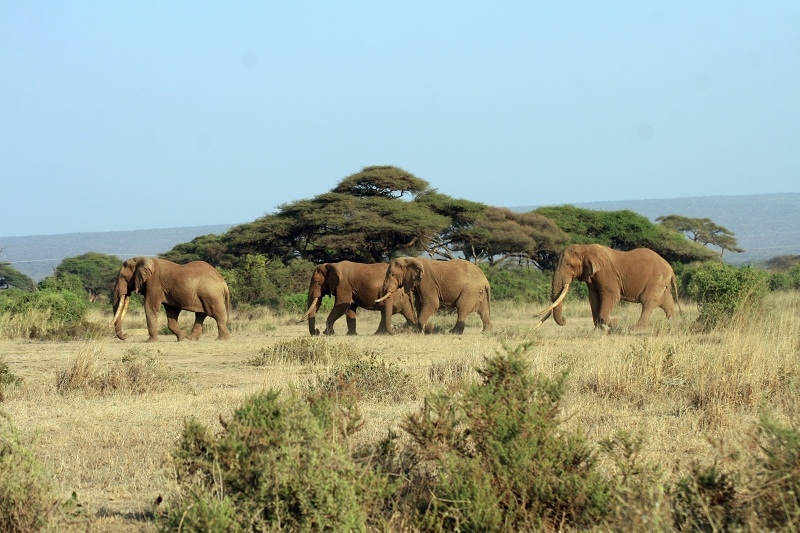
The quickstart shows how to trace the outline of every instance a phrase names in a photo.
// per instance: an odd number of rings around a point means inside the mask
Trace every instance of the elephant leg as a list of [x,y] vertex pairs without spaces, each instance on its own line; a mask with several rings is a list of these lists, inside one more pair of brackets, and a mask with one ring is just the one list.
[[455,325],[449,332],[452,334],[463,334],[465,326],[466,318],[470,312],[467,311],[468,307],[461,305],[457,306],[457,307],[457,320]]
[[674,300],[669,288],[666,289],[661,305],[659,307],[664,310],[667,319],[671,319],[675,317],[674,306]]
[[418,313],[419,321],[418,328],[425,333],[431,333],[433,330],[433,325],[428,323],[431,316],[435,313],[439,306],[438,299],[433,299],[422,302]]
[[184,333],[179,329],[178,324],[178,317],[182,309],[170,306],[165,306],[167,316],[167,320],[168,328],[176,337],[178,342],[184,339]]
[[611,312],[618,302],[620,296],[606,293],[606,294],[599,295],[600,299],[600,303],[598,316],[595,322],[595,326],[605,330],[616,326],[616,320],[610,318]]
[[483,327],[482,332],[490,332],[492,328],[492,324],[490,316],[489,304],[487,302],[483,302],[478,308],[477,312],[482,322]]
[[356,326],[356,307],[353,303],[347,311],[345,316],[346,316],[347,327],[348,329],[347,335],[357,335]]
[[346,313],[349,308],[349,304],[334,304],[334,306],[327,318],[326,323],[326,328],[324,332],[325,335],[334,335],[334,324],[340,317]]
[[202,334],[203,328],[203,323],[208,314],[197,312],[195,315],[195,321],[191,331],[187,337],[186,336],[187,340],[199,340]]
[[595,290],[589,289],[589,297],[590,307],[592,315],[592,320],[594,325],[597,326],[600,316],[600,297],[599,293]]
[[229,340],[231,336],[227,326],[227,313],[221,317],[222,316],[218,315],[213,316],[217,324],[218,331],[218,335],[217,340]]
[[148,337],[147,342],[158,342],[158,324],[160,304],[154,309],[145,301],[145,313],[148,332]]

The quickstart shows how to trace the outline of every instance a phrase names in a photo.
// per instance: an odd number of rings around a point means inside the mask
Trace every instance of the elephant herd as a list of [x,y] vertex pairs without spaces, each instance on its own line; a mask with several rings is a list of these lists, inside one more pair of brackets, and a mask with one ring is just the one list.
[[[432,331],[431,317],[441,305],[455,308],[458,317],[450,333],[463,334],[467,316],[474,312],[481,318],[484,333],[491,329],[491,290],[489,282],[481,269],[469,261],[457,259],[443,261],[417,257],[401,257],[388,263],[368,264],[347,261],[319,264],[312,273],[308,293],[308,309],[300,321],[307,320],[310,335],[319,335],[315,317],[324,296],[333,296],[334,303],[325,323],[324,334],[333,334],[335,321],[345,314],[349,336],[356,334],[356,311],[359,307],[382,312],[381,321],[375,334],[393,334],[392,315],[401,314],[412,328],[427,333]],[[609,314],[620,300],[642,304],[642,313],[635,327],[645,327],[653,310],[660,307],[670,320],[674,315],[674,305],[678,297],[675,275],[670,265],[654,251],[643,248],[627,251],[618,251],[596,244],[568,246],[561,255],[552,282],[552,304],[534,316],[543,316],[536,327],[552,315],[557,325],[564,325],[563,303],[571,283],[577,280],[587,284],[594,327],[605,329],[616,325]],[[113,296],[113,325],[118,339],[125,340],[122,325],[131,292],[143,294],[149,342],[158,341],[158,313],[162,304],[166,310],[169,330],[179,339],[199,340],[205,318],[209,315],[217,321],[219,341],[230,338],[227,324],[230,313],[230,293],[222,276],[208,263],[197,261],[181,265],[163,259],[136,257],[125,261],[120,269]],[[192,331],[187,336],[178,328],[177,319],[182,310],[196,313]]]

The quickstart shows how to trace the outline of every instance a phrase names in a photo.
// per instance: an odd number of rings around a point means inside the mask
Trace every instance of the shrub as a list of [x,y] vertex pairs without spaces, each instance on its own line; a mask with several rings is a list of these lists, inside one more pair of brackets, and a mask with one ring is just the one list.
[[374,510],[391,491],[391,486],[386,479],[372,473],[351,461],[340,444],[334,441],[325,426],[330,417],[317,417],[307,403],[294,396],[281,400],[278,392],[270,391],[249,398],[234,413],[230,420],[222,421],[223,431],[217,434],[193,420],[186,423],[178,448],[173,454],[180,491],[174,504],[169,505],[161,521],[165,531],[321,531],[364,531]]
[[54,281],[45,284],[43,289],[32,292],[26,292],[16,289],[11,289],[0,292],[0,316],[5,315],[4,334],[8,336],[40,339],[66,339],[105,334],[105,328],[95,328],[87,322],[86,317],[89,305],[84,296],[82,286],[78,289],[79,293],[64,289]]
[[316,382],[306,387],[310,394],[314,394],[320,391],[332,395],[339,395],[352,390],[360,398],[375,402],[392,403],[414,399],[417,393],[418,387],[411,375],[394,365],[378,359],[374,353],[370,353],[368,358],[337,364],[328,371],[317,375]]
[[0,401],[4,401],[5,397],[5,393],[6,387],[11,386],[16,386],[22,379],[12,374],[8,366],[5,362],[0,359]]
[[761,304],[768,289],[766,273],[749,267],[738,268],[723,263],[709,262],[687,270],[684,276],[684,295],[694,299],[698,304],[700,312],[697,321],[701,327],[708,328],[729,322],[736,312],[757,310]]
[[51,488],[50,481],[30,451],[21,444],[18,432],[7,416],[0,413],[0,531],[12,533],[16,532],[25,533],[40,530],[45,526]]
[[[308,292],[297,292],[295,293],[284,295],[283,306],[283,310],[290,313],[300,314],[304,313],[308,308]],[[324,312],[329,312],[333,307],[334,298],[330,296],[321,298],[320,307],[317,313]]]
[[[486,360],[484,368],[478,370],[482,382],[462,387],[459,391],[428,396],[421,410],[407,418],[403,426],[411,437],[422,471],[434,471],[435,476],[419,494],[420,524],[423,530],[479,530],[512,531],[586,526],[597,523],[609,513],[611,489],[595,468],[595,458],[582,435],[568,433],[558,426],[559,403],[564,391],[565,374],[555,380],[531,377],[527,363],[521,358],[524,346]],[[425,476],[421,475],[417,482],[425,485]]]
[[678,531],[728,531],[742,528],[744,522],[744,516],[736,501],[735,484],[731,476],[721,471],[716,464],[709,467],[704,467],[693,463],[690,474],[681,478],[674,489],[673,500],[673,509],[674,525]]
[[493,300],[510,300],[518,302],[545,302],[549,300],[551,289],[551,273],[534,268],[526,267],[509,268],[505,267],[486,268],[486,274],[491,286]]

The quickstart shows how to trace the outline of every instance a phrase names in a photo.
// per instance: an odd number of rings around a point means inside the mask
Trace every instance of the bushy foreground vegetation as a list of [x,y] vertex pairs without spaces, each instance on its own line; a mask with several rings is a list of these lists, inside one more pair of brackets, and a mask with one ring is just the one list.
[[569,379],[567,372],[553,377],[532,375],[522,347],[486,359],[477,381],[427,395],[421,407],[402,422],[403,436],[392,432],[377,443],[353,445],[353,436],[362,425],[356,399],[361,386],[281,394],[272,390],[252,396],[223,423],[221,433],[194,420],[188,420],[173,458],[179,489],[169,501],[160,524],[165,531],[368,530],[456,531],[605,530],[648,531],[793,530],[800,525],[800,430],[764,414],[750,439],[750,453],[740,461],[746,470],[727,470],[716,464],[694,464],[688,474],[671,483],[657,466],[639,462],[642,439],[623,432],[593,446],[580,431],[566,429],[560,403]]

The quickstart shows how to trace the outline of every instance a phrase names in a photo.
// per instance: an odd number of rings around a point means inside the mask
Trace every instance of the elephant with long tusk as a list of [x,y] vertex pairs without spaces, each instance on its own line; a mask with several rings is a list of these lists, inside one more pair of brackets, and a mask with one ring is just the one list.
[[[215,268],[202,260],[180,265],[163,259],[144,257],[136,257],[124,261],[119,272],[113,296],[113,306],[114,316],[111,323],[119,340],[124,340],[128,337],[122,330],[122,322],[125,317],[132,292],[143,294],[149,342],[158,341],[158,315],[162,304],[166,311],[169,329],[179,341],[183,339],[196,340],[201,337],[204,319],[209,315],[217,321],[218,339],[225,340],[231,338],[227,325],[230,312],[230,294],[226,282]],[[181,310],[195,312],[195,322],[192,330],[187,336],[178,328],[177,321]]]
[[[377,301],[388,265],[384,263],[367,264],[348,261],[334,263],[326,263],[318,265],[312,274],[308,294],[308,309],[298,322],[307,320],[310,335],[319,335],[320,331],[315,326],[315,317],[324,296],[330,295],[334,296],[334,306],[327,318],[324,332],[327,336],[334,334],[334,324],[342,315],[346,316],[348,335],[356,335],[356,311],[359,307],[370,310],[382,310],[386,308],[391,315],[401,313],[409,324],[416,324],[416,319],[410,297],[404,293],[399,294],[386,303],[385,299]],[[386,333],[385,326],[381,321],[375,334]]]
[[660,255],[650,249],[640,248],[628,251],[620,251],[596,244],[571,245],[562,252],[552,282],[552,304],[534,316],[544,315],[537,327],[552,315],[558,326],[567,323],[563,315],[563,302],[571,283],[576,280],[586,282],[589,292],[589,300],[595,327],[603,329],[614,326],[615,322],[610,316],[612,310],[620,300],[642,304],[642,312],[635,327],[647,326],[652,311],[657,308],[663,309],[668,319],[674,318],[674,304],[678,299],[677,281],[672,268]]

